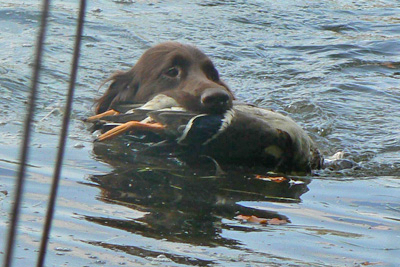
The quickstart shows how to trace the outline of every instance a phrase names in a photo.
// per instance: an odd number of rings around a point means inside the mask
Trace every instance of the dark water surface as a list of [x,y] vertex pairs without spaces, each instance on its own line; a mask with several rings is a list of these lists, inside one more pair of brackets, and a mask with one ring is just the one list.
[[[57,206],[46,262],[48,266],[309,266],[397,266],[400,258],[400,4],[397,0],[359,1],[165,1],[122,1],[100,0],[89,3],[82,53],[66,156]],[[324,170],[311,177],[291,177],[291,182],[277,183],[256,179],[252,175],[230,170],[225,176],[213,176],[203,169],[175,160],[131,158],[132,148],[125,142],[111,142],[93,147],[92,136],[80,119],[92,114],[93,99],[101,94],[97,86],[115,70],[127,70],[148,47],[166,39],[195,44],[213,59],[224,79],[240,99],[290,115],[309,132],[324,154],[328,156],[340,150],[344,150],[348,158],[358,163],[360,167],[341,171]],[[70,67],[77,9],[76,1],[53,1],[33,136],[31,153],[14,266],[30,266],[36,258],[52,173]],[[0,3],[0,193],[0,237],[6,235],[23,125],[29,88],[34,46],[40,12],[38,1],[17,1],[5,0]],[[234,218],[239,214],[287,220],[287,225],[263,225],[242,222]],[[3,239],[0,245],[0,261],[5,250]]]

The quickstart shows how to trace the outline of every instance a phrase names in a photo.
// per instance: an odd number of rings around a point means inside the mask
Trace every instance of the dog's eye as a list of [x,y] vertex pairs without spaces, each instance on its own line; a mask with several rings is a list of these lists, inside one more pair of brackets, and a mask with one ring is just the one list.
[[180,73],[180,71],[178,67],[172,67],[168,69],[165,73],[165,75],[169,77],[174,78],[178,77]]
[[203,70],[206,74],[208,78],[214,81],[219,81],[219,74],[217,70],[212,64],[213,63],[208,63],[210,64],[205,64],[205,66],[203,66]]
[[214,81],[218,81],[220,78],[219,79],[219,74],[217,70],[214,68],[212,68],[209,73],[210,79]]

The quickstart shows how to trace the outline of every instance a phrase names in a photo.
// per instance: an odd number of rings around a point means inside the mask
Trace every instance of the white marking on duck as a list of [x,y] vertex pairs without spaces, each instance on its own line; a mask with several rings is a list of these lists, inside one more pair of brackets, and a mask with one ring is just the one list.
[[199,115],[198,115],[189,120],[189,121],[186,125],[184,130],[181,136],[177,139],[177,143],[181,145],[187,136],[190,130],[193,125],[193,123],[197,118],[207,116],[207,114],[201,114]]
[[203,143],[202,145],[206,145],[210,142],[216,138],[229,127],[235,115],[235,111],[232,109],[225,111],[224,118],[222,119],[222,123],[216,134],[214,135]]
[[[217,137],[228,128],[231,123],[234,116],[235,116],[235,112],[232,110],[227,110],[223,115],[218,128],[215,129],[215,134],[214,134],[203,142],[202,141],[201,145],[206,145]],[[186,125],[181,136],[177,139],[178,144],[184,144],[185,139],[187,138],[193,126],[199,118],[218,116],[216,115],[204,114],[200,114],[190,119],[188,123]],[[195,131],[197,130],[192,130]]]

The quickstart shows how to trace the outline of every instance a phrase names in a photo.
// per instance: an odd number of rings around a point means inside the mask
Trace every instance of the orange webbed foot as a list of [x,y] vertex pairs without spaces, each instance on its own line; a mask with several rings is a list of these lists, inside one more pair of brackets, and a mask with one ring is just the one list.
[[89,117],[85,120],[88,122],[93,122],[98,120],[104,117],[109,116],[119,115],[121,113],[117,111],[116,111],[112,109],[107,111],[106,111],[102,113]]
[[110,130],[99,136],[96,140],[97,141],[102,141],[106,140],[111,139],[124,133],[133,130],[142,130],[151,132],[160,133],[164,131],[165,127],[165,126],[159,123],[148,123],[136,121],[129,121]]

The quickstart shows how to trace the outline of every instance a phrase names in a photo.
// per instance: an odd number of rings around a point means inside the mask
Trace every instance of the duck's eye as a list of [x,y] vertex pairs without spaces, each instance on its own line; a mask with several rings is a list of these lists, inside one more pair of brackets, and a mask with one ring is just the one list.
[[178,77],[180,73],[180,71],[178,67],[172,67],[168,69],[165,73],[165,75],[169,77],[174,78]]

